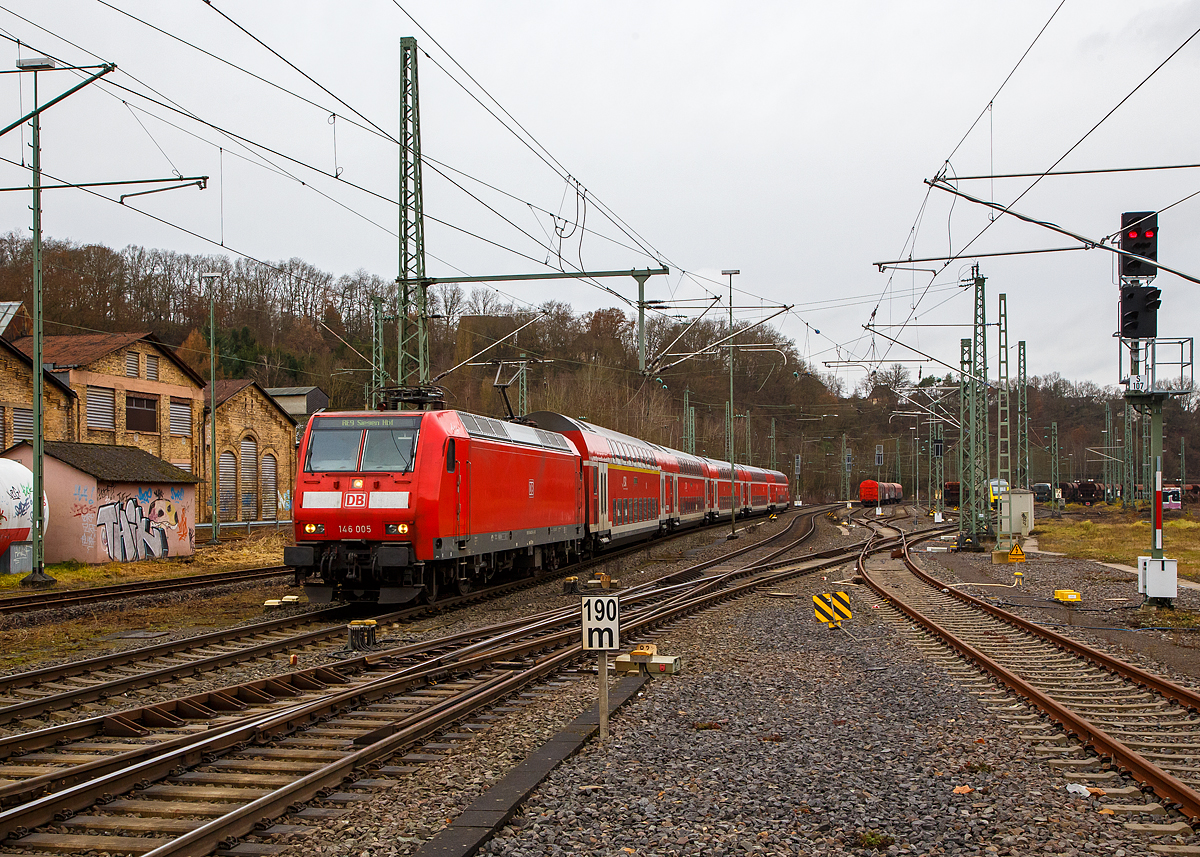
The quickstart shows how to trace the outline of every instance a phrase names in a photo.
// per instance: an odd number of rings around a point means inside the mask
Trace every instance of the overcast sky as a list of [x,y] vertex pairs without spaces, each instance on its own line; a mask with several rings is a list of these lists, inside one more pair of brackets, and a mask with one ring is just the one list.
[[[560,266],[606,271],[667,263],[672,274],[648,281],[647,298],[679,301],[728,292],[720,270],[737,267],[735,307],[743,323],[793,304],[779,324],[812,362],[916,359],[920,355],[863,331],[873,314],[882,332],[954,365],[972,301],[955,283],[970,274],[971,256],[919,272],[879,273],[873,262],[958,252],[988,224],[988,210],[922,183],[944,169],[955,177],[1047,170],[1085,136],[1058,169],[1090,169],[1200,163],[1197,94],[1200,36],[1183,48],[1102,124],[1090,131],[1200,27],[1200,2],[1080,0],[1060,0],[857,2],[459,2],[455,0],[213,1],[0,0],[0,33],[8,34],[9,63],[42,52],[79,65],[113,61],[119,70],[44,113],[43,168],[55,178],[79,182],[209,175],[208,190],[182,189],[116,204],[73,189],[46,193],[43,230],[52,238],[200,252],[237,252],[269,262],[297,257],[338,275],[364,269],[391,280],[397,274],[397,147],[366,124],[397,134],[400,37],[418,38],[423,153],[452,170],[460,189],[427,165],[424,173],[429,275],[537,272]],[[1110,385],[1118,381],[1113,254],[1094,250],[980,259],[993,321],[999,292],[1007,293],[1013,374],[1018,340],[1027,340],[1029,371]],[[1120,211],[1166,208],[1200,189],[1200,171],[1175,170],[1044,178],[1012,207],[1095,240],[1118,231]],[[1160,262],[1200,276],[1199,196],[1161,214]],[[506,299],[532,306],[554,296],[582,311],[619,304],[613,296],[585,283],[498,283]],[[1163,272],[1161,337],[1192,337],[1200,320],[1200,286]],[[1076,241],[1003,217],[970,247],[980,253],[1072,246]],[[0,76],[6,125],[32,107],[28,74]],[[962,191],[1010,205],[1032,180],[962,181]],[[3,231],[29,229],[28,193],[0,193]],[[42,102],[78,82],[72,71],[38,75]],[[0,157],[21,163],[28,130],[0,138]],[[28,185],[29,171],[0,162],[3,187]],[[503,124],[480,105],[483,87],[510,116]],[[174,104],[212,127],[119,89],[116,85]],[[538,154],[509,130],[516,122],[545,150]],[[622,278],[604,283],[633,300],[636,283]],[[852,389],[864,367],[834,366]]]

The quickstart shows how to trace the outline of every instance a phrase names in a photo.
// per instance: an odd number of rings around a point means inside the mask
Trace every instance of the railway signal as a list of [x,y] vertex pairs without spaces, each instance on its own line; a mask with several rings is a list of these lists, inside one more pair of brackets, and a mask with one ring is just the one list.
[[1161,290],[1150,286],[1123,285],[1121,289],[1119,326],[1120,337],[1127,339],[1144,339],[1157,337],[1157,312],[1161,305]]
[[1157,212],[1143,212],[1122,212],[1119,246],[1121,250],[1144,258],[1139,259],[1124,255],[1120,256],[1120,274],[1122,278],[1153,278],[1156,274],[1158,266],[1151,264],[1157,260],[1158,229],[1157,224]]

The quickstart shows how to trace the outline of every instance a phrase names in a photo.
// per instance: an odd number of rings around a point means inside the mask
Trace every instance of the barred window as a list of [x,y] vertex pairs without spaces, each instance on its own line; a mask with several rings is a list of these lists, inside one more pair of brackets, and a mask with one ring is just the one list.
[[24,440],[28,441],[32,440],[34,423],[33,418],[33,412],[31,408],[13,408],[13,439],[14,443]]
[[182,400],[172,399],[170,403],[169,426],[171,435],[186,437],[191,437],[193,433],[192,410],[192,404],[190,400]]

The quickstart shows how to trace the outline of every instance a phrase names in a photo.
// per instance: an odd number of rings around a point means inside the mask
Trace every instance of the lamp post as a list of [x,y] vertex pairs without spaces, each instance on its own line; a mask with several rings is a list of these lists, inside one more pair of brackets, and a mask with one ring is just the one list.
[[919,507],[920,503],[919,486],[919,421],[918,425],[910,427],[914,433],[912,437],[913,475],[913,481],[914,503]]
[[208,545],[219,545],[219,508],[217,490],[217,464],[218,458],[216,428],[215,375],[216,352],[215,343],[215,282],[221,275],[217,273],[203,273],[200,277],[206,281],[210,300],[210,424],[211,467],[210,478],[211,536]]
[[21,581],[22,585],[39,587],[53,585],[57,581],[44,572],[44,539],[45,525],[43,499],[44,469],[43,465],[44,439],[43,412],[43,349],[41,185],[40,144],[40,113],[38,109],[38,71],[56,69],[56,63],[52,58],[40,56],[18,60],[17,65],[19,71],[33,71],[32,160],[33,186],[33,291],[32,419],[33,423],[31,531],[32,542],[31,573]]
[[734,364],[733,329],[734,322],[733,313],[733,292],[732,279],[733,275],[740,274],[740,269],[727,269],[722,271],[722,275],[729,277],[729,313],[730,335],[729,351],[730,413],[730,436],[731,496],[731,528],[730,539],[736,539],[736,484],[735,454],[733,440],[733,424]]

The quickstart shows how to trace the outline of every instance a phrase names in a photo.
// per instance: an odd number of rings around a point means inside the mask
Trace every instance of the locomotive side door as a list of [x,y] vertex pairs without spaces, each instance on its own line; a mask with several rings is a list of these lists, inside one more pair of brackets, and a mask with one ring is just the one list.
[[467,439],[450,437],[447,441],[445,466],[448,476],[454,480],[455,518],[453,531],[456,540],[462,540],[469,531],[469,488],[467,484],[469,477],[469,460],[467,460]]

